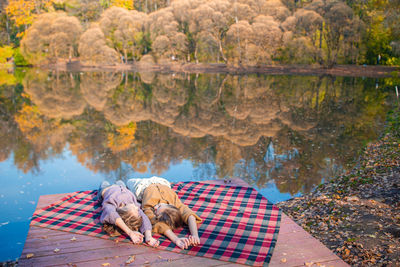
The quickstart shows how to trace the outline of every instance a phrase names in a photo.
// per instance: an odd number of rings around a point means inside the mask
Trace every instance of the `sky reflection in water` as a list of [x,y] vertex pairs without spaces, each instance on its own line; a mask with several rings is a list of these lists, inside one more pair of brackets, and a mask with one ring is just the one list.
[[256,188],[272,202],[278,202],[309,191],[323,180],[338,174],[350,164],[363,144],[376,138],[388,107],[385,103],[386,92],[375,89],[375,80],[357,78],[274,76],[229,76],[220,74],[200,75],[185,75],[102,73],[50,73],[35,69],[19,75],[19,85],[1,85],[1,109],[0,188],[0,261],[17,258],[21,253],[28,229],[29,219],[35,208],[40,195],[95,189],[104,178],[112,181],[134,177],[162,176],[172,181],[207,180],[240,177]]

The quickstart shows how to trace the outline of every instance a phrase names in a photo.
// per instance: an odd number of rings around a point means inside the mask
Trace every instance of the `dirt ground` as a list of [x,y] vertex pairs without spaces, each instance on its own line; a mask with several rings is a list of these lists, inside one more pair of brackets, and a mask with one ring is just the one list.
[[400,138],[387,134],[377,142],[368,145],[363,152],[357,165],[353,170],[320,186],[312,193],[277,204],[280,208],[300,225],[323,243],[349,264],[353,266],[400,266]]

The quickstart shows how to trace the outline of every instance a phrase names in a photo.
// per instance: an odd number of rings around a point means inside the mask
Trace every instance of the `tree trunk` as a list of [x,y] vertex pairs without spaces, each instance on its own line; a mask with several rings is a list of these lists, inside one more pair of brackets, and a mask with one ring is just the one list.
[[237,37],[238,49],[239,59],[239,63],[240,65],[242,61],[241,48],[240,43],[240,39],[239,32],[237,32]]
[[197,49],[198,51],[197,44],[195,47],[195,51],[194,55],[196,63],[197,65],[198,61],[197,54]]
[[7,14],[6,16],[6,24],[7,38],[7,44],[10,45],[11,39],[10,41],[10,37],[9,22]]
[[319,38],[320,36],[319,41],[319,47],[321,50],[322,46],[322,37],[323,29],[323,25],[321,22],[320,34]]
[[227,62],[226,56],[225,58],[223,51],[222,44],[222,43],[220,39],[219,38],[218,44],[219,42],[219,52],[221,56],[225,63]]
[[71,63],[73,51],[73,49],[72,44],[69,49],[69,63]]

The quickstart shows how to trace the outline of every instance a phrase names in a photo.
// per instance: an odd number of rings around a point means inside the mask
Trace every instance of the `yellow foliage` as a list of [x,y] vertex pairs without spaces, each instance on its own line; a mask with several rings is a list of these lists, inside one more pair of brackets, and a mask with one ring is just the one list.
[[42,10],[50,10],[52,6],[52,0],[41,0],[37,1],[33,0],[10,0],[6,8],[6,12],[15,23],[18,27],[23,25],[27,26],[32,24],[35,18],[40,12]]
[[134,8],[134,1],[132,0],[112,0],[111,2],[111,6],[121,7],[129,10],[133,10]]
[[15,115],[15,120],[18,124],[20,129],[23,133],[25,133],[29,132],[35,128],[40,129],[43,127],[43,121],[41,117],[41,115],[37,107],[24,104],[20,112]]
[[5,47],[0,47],[0,65],[1,63],[5,63],[7,62],[7,58],[9,58],[13,56],[13,50],[11,46],[3,46]]
[[0,69],[0,85],[12,85],[16,84],[16,79],[14,75],[9,73],[8,73],[7,69]]
[[129,149],[132,145],[135,139],[136,125],[136,123],[131,123],[127,125],[119,127],[116,129],[116,133],[109,133],[107,137],[108,140],[107,145],[113,152],[120,152]]

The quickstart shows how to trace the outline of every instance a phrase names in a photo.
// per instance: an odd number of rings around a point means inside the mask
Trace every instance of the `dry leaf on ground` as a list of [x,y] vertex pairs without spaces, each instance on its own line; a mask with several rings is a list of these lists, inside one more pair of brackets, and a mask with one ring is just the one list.
[[126,262],[124,263],[129,264],[130,264],[134,262],[135,260],[135,255],[131,255],[133,256],[130,256]]

